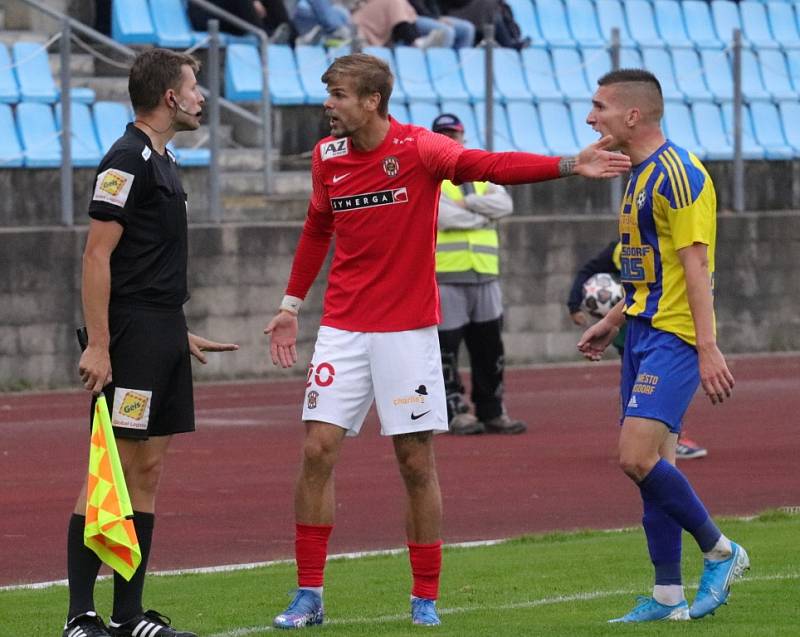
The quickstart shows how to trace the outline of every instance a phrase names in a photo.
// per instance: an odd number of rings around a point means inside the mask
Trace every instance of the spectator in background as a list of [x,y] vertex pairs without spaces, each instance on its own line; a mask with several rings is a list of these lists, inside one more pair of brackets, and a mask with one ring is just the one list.
[[336,39],[340,44],[351,41],[351,18],[349,9],[341,3],[333,2],[329,0],[299,0],[296,4],[292,13],[292,23],[299,36],[296,41],[299,44],[316,44]]
[[475,42],[475,26],[467,20],[451,16],[442,15],[438,0],[408,0],[418,14],[416,26],[423,35],[437,28],[444,28],[448,34],[448,38],[444,46],[458,49],[473,46]]
[[486,24],[493,24],[495,28],[494,38],[499,46],[519,50],[530,45],[530,38],[523,37],[519,26],[514,19],[513,13],[510,6],[502,0],[440,0],[441,9],[446,16],[460,18],[470,21],[476,27],[476,37],[479,42],[486,38],[483,31]]
[[447,45],[448,33],[444,25],[432,21],[435,27],[425,31],[431,24],[425,22],[418,24],[419,16],[408,0],[363,0],[354,6],[352,17],[353,22],[358,28],[360,34],[370,46],[385,46],[402,45],[423,48]]
[[[283,0],[208,0],[218,7],[260,29],[264,30],[274,43],[286,43],[295,35],[290,24],[289,14]],[[216,19],[218,17],[191,2],[188,6],[188,16],[193,28],[200,31],[206,31],[208,19]],[[246,31],[227,21],[220,19],[220,30],[226,33],[237,36],[246,35]]]

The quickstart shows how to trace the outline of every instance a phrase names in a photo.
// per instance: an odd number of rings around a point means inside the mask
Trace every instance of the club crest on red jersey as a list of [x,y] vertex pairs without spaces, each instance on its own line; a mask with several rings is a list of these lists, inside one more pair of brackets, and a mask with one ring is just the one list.
[[390,177],[394,177],[398,175],[400,167],[398,158],[395,156],[389,156],[383,159],[383,169],[386,174]]

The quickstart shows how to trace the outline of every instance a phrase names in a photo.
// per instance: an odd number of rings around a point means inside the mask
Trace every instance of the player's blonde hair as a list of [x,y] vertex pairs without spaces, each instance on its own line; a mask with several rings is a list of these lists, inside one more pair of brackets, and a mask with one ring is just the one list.
[[347,78],[353,81],[357,95],[362,98],[377,93],[381,96],[378,108],[378,114],[385,118],[388,114],[389,99],[392,92],[394,79],[391,70],[386,62],[374,56],[362,53],[357,53],[337,58],[328,68],[320,79],[326,84]]

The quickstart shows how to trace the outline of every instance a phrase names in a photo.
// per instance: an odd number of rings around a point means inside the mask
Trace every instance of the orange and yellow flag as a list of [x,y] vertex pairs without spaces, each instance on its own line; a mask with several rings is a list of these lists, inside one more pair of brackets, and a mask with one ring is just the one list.
[[131,579],[141,561],[141,553],[132,518],[133,512],[116,445],[105,397],[102,392],[96,401],[93,420],[89,461],[84,544],[96,553],[100,559],[127,580]]

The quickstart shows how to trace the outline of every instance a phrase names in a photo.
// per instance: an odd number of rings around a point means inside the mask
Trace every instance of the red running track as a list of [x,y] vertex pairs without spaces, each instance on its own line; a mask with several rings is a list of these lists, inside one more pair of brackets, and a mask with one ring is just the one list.
[[[506,402],[510,413],[531,423],[528,433],[520,436],[436,437],[436,451],[444,499],[446,542],[501,538],[535,532],[584,527],[611,528],[637,524],[641,514],[638,493],[615,465],[618,364],[587,364],[519,369],[508,372]],[[198,432],[175,438],[161,488],[151,568],[158,570],[249,562],[291,557],[293,549],[292,491],[298,464],[302,428],[298,421],[304,381],[293,381],[199,385],[196,392]],[[83,475],[88,449],[88,402],[84,392],[0,394],[0,545],[0,586],[65,578],[65,546],[67,521]],[[734,358],[730,363],[737,382],[734,398],[715,408],[699,393],[687,415],[687,431],[709,449],[709,457],[680,464],[714,515],[752,514],[771,507],[800,505],[797,459],[800,454],[800,355]],[[360,437],[346,442],[337,471],[337,523],[329,548],[333,553],[404,546],[404,493],[389,440],[379,436],[374,412]]]

